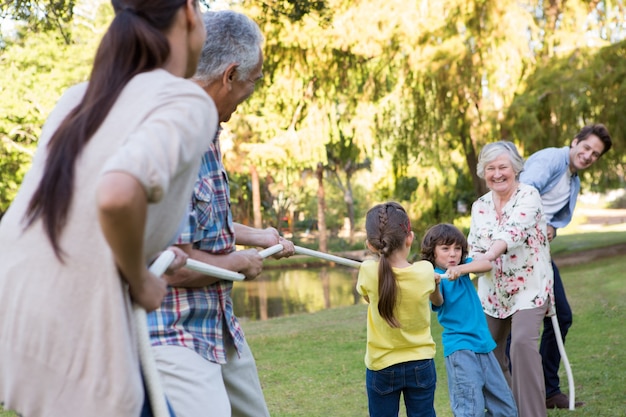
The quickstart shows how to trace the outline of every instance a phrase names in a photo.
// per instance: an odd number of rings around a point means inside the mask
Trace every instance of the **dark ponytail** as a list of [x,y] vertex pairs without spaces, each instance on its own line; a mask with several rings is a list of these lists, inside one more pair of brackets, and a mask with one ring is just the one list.
[[126,85],[135,75],[162,67],[170,55],[169,43],[164,33],[172,24],[179,8],[185,4],[186,0],[129,0],[123,1],[112,1],[116,15],[102,40],[96,53],[88,87],[80,103],[66,116],[52,136],[48,144],[48,154],[43,174],[39,184],[30,201],[25,215],[26,227],[30,226],[37,218],[41,217],[44,229],[59,260],[63,252],[59,244],[59,237],[66,223],[69,210],[72,202],[76,160],[86,145],[101,125]]
[[378,293],[379,297],[378,306],[379,315],[392,327],[397,328],[402,327],[394,314],[398,291],[397,284],[393,270],[387,258],[404,244],[406,238],[411,230],[410,223],[407,213],[400,204],[392,202],[375,206],[369,210],[366,216],[366,231],[368,243],[378,252],[380,258],[378,276]]

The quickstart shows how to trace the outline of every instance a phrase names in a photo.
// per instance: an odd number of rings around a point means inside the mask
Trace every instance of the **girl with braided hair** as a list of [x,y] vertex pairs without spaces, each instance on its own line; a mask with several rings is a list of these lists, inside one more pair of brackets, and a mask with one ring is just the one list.
[[378,255],[378,260],[364,261],[359,271],[357,290],[369,304],[367,324],[367,342],[365,358],[366,370],[366,384],[370,417],[398,417],[400,397],[403,393],[407,417],[435,417],[434,396],[436,384],[436,373],[434,361],[435,345],[430,328],[430,303],[440,306],[443,300],[439,291],[432,264],[426,261],[411,263],[407,260],[414,238],[407,212],[400,204],[393,202],[373,206],[366,215],[367,248]]

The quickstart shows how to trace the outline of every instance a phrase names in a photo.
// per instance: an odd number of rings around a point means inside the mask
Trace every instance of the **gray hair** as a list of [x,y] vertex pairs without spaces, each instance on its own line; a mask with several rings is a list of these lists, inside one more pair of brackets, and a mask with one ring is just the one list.
[[485,167],[487,165],[503,154],[507,155],[512,165],[512,166],[517,178],[524,168],[524,160],[520,155],[516,147],[512,142],[506,141],[498,141],[496,142],[490,143],[484,146],[479,155],[477,166],[477,175],[482,179],[484,179]]
[[258,25],[246,15],[229,10],[209,11],[203,14],[203,20],[207,34],[197,69],[193,79],[206,82],[215,80],[221,77],[228,66],[234,63],[238,64],[237,71],[239,80],[243,80],[249,77],[253,68],[258,65],[260,49],[264,39]]

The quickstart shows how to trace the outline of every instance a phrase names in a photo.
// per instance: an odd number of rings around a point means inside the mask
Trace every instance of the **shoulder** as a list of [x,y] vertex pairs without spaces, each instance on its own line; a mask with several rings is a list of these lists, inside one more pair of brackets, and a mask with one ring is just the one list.
[[88,82],[81,82],[83,83],[76,84],[68,88],[63,94],[61,100],[75,101],[77,102],[81,100],[84,95],[88,85]]
[[530,155],[528,161],[534,160],[538,160],[550,158],[558,157],[568,152],[569,147],[565,146],[560,148],[554,147],[545,148],[538,151]]
[[44,125],[38,142],[38,146],[44,145],[47,143],[62,121],[76,106],[78,106],[84,95],[88,85],[87,81],[71,86],[65,90],[57,102],[54,108],[48,116]]
[[557,171],[562,169],[563,165],[568,163],[569,157],[569,148],[568,146],[560,148],[552,147],[543,149],[532,154],[526,161],[521,176],[535,175],[544,176],[546,172]]
[[434,274],[434,269],[433,265],[429,261],[423,260],[416,262],[412,264],[411,269],[416,272],[423,273],[427,273]]
[[492,199],[492,192],[490,191],[476,199],[472,205],[472,210],[482,210],[485,206],[490,205],[491,205]]
[[53,112],[54,114],[56,112],[67,113],[79,104],[83,97],[87,88],[88,84],[87,82],[83,82],[72,86],[65,90],[58,101]]
[[523,183],[519,183],[518,189],[519,191],[520,197],[536,196],[539,197],[539,193],[537,189],[533,186]]
[[380,263],[376,260],[368,259],[370,260],[366,260],[361,263],[360,270],[368,271],[374,269],[378,268],[378,263]]
[[178,100],[184,100],[182,103],[190,107],[202,106],[204,110],[215,108],[213,101],[205,91],[193,81],[176,76],[162,69],[158,69],[136,75],[128,84],[131,90],[147,88],[152,90],[159,101]]

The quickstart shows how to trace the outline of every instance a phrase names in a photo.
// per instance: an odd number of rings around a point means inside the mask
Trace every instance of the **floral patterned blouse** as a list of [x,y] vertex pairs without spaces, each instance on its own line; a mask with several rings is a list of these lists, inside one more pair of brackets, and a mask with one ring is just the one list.
[[516,191],[503,208],[501,218],[497,215],[493,199],[493,193],[489,192],[478,199],[472,206],[470,230],[468,240],[471,258],[489,250],[494,240],[501,240],[507,243],[507,252],[495,260],[493,270],[478,277],[478,292],[484,312],[491,317],[505,318],[520,310],[543,306],[550,298],[553,306],[553,273],[551,263],[549,244],[546,232],[546,227],[540,195],[534,187],[519,183]]

